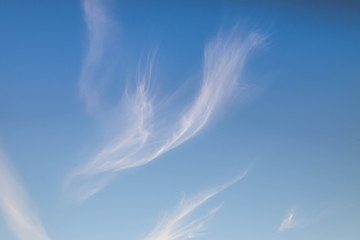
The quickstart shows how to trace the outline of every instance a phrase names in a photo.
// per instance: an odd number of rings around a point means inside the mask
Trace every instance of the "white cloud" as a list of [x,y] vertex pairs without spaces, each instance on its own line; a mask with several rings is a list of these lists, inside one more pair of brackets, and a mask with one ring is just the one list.
[[294,206],[290,211],[288,215],[284,218],[279,228],[278,227],[278,231],[283,231],[287,229],[295,227],[295,226],[297,223],[297,222],[295,218],[295,212],[296,208]]
[[7,224],[13,233],[21,240],[49,240],[49,238],[36,214],[32,209],[29,203],[29,200],[25,191],[20,182],[16,177],[14,172],[9,163],[8,163],[4,154],[0,147],[0,206]]
[[[185,142],[194,136],[204,127],[220,108],[233,94],[237,86],[241,81],[245,64],[252,49],[262,41],[262,37],[255,33],[244,36],[240,35],[235,31],[228,35],[221,33],[213,40],[208,43],[205,48],[201,82],[200,88],[192,103],[186,107],[186,111],[179,112],[174,121],[169,119],[167,110],[160,112],[156,107],[162,102],[156,101],[150,90],[154,58],[150,59],[146,66],[146,71],[135,80],[137,86],[134,92],[126,91],[121,103],[121,107],[117,109],[119,118],[119,128],[123,129],[114,139],[105,144],[103,148],[85,164],[71,173],[65,183],[65,196],[72,201],[83,201],[100,190],[110,182],[117,172],[149,163],[161,155]],[[90,1],[84,1],[84,5],[87,21],[100,28],[104,28],[102,19],[101,14],[91,14],[88,9]],[[93,96],[93,90],[80,89],[83,95]],[[89,53],[91,61],[100,61],[98,55]],[[96,2],[91,2],[90,6],[100,13],[99,5],[93,6]],[[94,80],[90,71],[88,78]],[[104,40],[100,38],[96,42]],[[99,43],[95,44],[103,46]]]
[[193,238],[197,236],[202,229],[206,221],[210,216],[218,211],[221,207],[221,205],[209,211],[205,216],[197,217],[192,217],[192,213],[205,203],[207,201],[231,185],[235,183],[241,179],[246,176],[246,171],[232,181],[210,191],[204,192],[193,197],[189,198],[184,197],[180,203],[171,213],[167,214],[160,220],[152,231],[145,238],[145,240],[183,240]]

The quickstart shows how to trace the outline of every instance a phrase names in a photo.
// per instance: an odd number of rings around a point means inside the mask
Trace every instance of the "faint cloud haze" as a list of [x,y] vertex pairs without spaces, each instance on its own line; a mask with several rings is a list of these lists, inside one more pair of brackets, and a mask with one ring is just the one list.
[[112,21],[108,17],[102,4],[102,1],[98,0],[83,0],[83,7],[85,15],[85,20],[88,31],[88,50],[85,56],[79,81],[80,95],[85,101],[88,112],[93,112],[98,107],[100,99],[99,98],[99,90],[102,83],[102,79],[99,79],[101,74],[99,70],[105,56],[105,48],[107,43],[107,39],[110,35]]
[[19,180],[18,180],[14,171],[7,160],[0,146],[0,206],[6,222],[13,233],[21,240],[50,240],[40,221],[29,202],[28,196]]
[[278,231],[283,231],[287,229],[295,227],[295,226],[297,223],[296,218],[295,220],[295,215],[296,207],[293,207],[290,211],[288,215],[284,218],[279,228],[278,227]]
[[221,205],[209,211],[205,216],[199,217],[193,217],[192,213],[210,199],[233,184],[245,177],[248,171],[245,171],[232,181],[217,188],[213,189],[209,191],[203,192],[195,196],[189,198],[183,197],[179,205],[171,212],[165,215],[157,224],[150,234],[145,237],[145,240],[175,240],[188,239],[195,238],[199,233],[202,229],[207,219],[221,208]]
[[[197,80],[202,84],[191,104],[184,106],[185,111],[179,111],[175,121],[169,121],[165,110],[160,112],[154,107],[160,104],[151,93],[150,86],[152,81],[153,57],[148,61],[142,72],[136,80],[136,91],[125,91],[122,101],[121,107],[118,111],[120,128],[124,130],[111,140],[96,154],[86,163],[73,171],[65,181],[65,195],[73,202],[82,202],[106,186],[119,171],[144,165],[152,161],[161,155],[185,142],[197,134],[209,121],[213,117],[220,106],[224,105],[233,94],[238,85],[242,83],[242,75],[247,60],[251,51],[262,42],[263,37],[255,32],[247,35],[238,34],[235,30],[228,34],[221,32],[205,46],[201,79]],[[87,55],[80,81],[80,92],[87,100],[88,107],[99,100],[93,84],[96,80],[92,74],[96,65],[88,65],[101,61],[101,50],[106,32],[106,21],[98,1],[84,1],[85,18],[90,32],[90,48]],[[99,50],[95,51],[99,45]]]

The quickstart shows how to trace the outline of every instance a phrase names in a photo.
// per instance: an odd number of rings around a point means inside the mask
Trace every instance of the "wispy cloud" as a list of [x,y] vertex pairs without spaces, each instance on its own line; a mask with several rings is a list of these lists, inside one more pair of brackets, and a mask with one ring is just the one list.
[[101,0],[83,0],[83,6],[88,33],[88,50],[86,56],[85,56],[83,65],[79,82],[80,94],[85,101],[88,111],[93,111],[99,104],[100,97],[99,94],[99,90],[103,82],[103,77],[104,73],[100,66],[103,66],[104,57],[106,48],[105,47],[108,43],[108,38],[109,38],[113,23],[112,22],[107,15]]
[[20,182],[15,175],[15,173],[0,147],[0,206],[7,224],[13,233],[21,240],[49,240],[49,238],[36,214],[32,209],[29,203],[29,200],[25,191]]
[[[251,51],[261,42],[263,37],[255,33],[243,36],[234,31],[229,34],[219,33],[217,37],[208,43],[205,47],[202,74],[200,88],[192,103],[185,107],[186,110],[178,112],[175,120],[169,120],[168,113],[171,109],[159,111],[157,107],[162,101],[155,101],[155,97],[151,93],[152,71],[154,59],[150,58],[145,67],[145,71],[136,78],[136,91],[126,91],[118,110],[120,117],[118,121],[122,131],[110,141],[89,161],[81,167],[72,172],[65,183],[66,194],[74,201],[83,201],[100,190],[120,171],[127,169],[141,166],[150,162],[161,155],[185,142],[197,134],[209,121],[219,109],[234,93],[241,80],[245,64]],[[88,1],[84,1],[86,18],[96,26],[102,26],[102,24],[97,24],[98,18],[96,14],[94,16],[88,13]],[[92,95],[92,91],[87,92],[86,88],[82,88],[83,95]],[[93,57],[98,61],[97,55],[88,53]],[[95,9],[99,8],[98,4]]]
[[157,224],[153,230],[145,238],[145,240],[175,240],[188,239],[196,237],[202,229],[207,219],[221,208],[221,205],[209,211],[206,215],[199,217],[193,217],[192,213],[201,206],[207,201],[216,195],[241,179],[245,177],[247,172],[244,172],[232,181],[217,188],[204,192],[192,197],[188,198],[184,197],[181,201],[179,205],[170,213],[165,215]]
[[297,224],[297,222],[295,218],[296,208],[297,207],[293,207],[290,211],[288,215],[284,218],[279,228],[278,227],[278,231],[283,231],[287,229],[295,227]]
[[319,209],[316,211],[312,210],[310,214],[306,214],[304,210],[300,212],[302,212],[301,216],[300,217],[298,213],[297,207],[293,207],[290,211],[286,218],[284,218],[279,228],[278,227],[278,231],[281,231],[292,228],[305,228],[317,223],[321,221],[330,216],[341,209],[347,208],[348,206],[347,207],[336,204],[337,205],[334,205],[328,206],[324,208],[324,206],[320,207],[323,209]]

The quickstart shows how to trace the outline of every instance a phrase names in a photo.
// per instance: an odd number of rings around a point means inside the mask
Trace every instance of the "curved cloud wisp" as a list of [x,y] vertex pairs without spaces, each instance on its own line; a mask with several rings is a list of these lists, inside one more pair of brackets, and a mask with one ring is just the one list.
[[[127,169],[141,166],[152,161],[161,155],[185,142],[197,134],[209,121],[234,92],[241,80],[244,67],[251,51],[261,42],[263,37],[255,33],[244,36],[234,33],[228,35],[221,33],[205,46],[203,63],[202,76],[199,80],[201,84],[200,88],[192,103],[186,107],[185,112],[179,113],[175,121],[169,121],[167,112],[160,112],[154,107],[160,104],[154,101],[155,97],[150,94],[153,60],[148,62],[145,72],[136,79],[137,86],[135,92],[125,92],[119,112],[122,132],[109,142],[92,158],[82,166],[71,173],[65,183],[65,191],[71,200],[77,202],[85,200],[100,190],[110,182],[117,172]],[[88,1],[84,1],[84,5],[87,21],[94,22],[98,21],[98,17],[88,13],[86,9]],[[100,23],[93,26],[102,26]]]
[[221,205],[209,211],[207,215],[197,218],[191,218],[191,214],[197,209],[210,199],[216,195],[241,179],[245,177],[247,172],[244,172],[232,181],[224,185],[214,189],[210,191],[204,192],[193,197],[187,199],[183,198],[179,205],[169,214],[160,220],[152,231],[152,232],[147,235],[144,240],[175,240],[188,239],[196,237],[201,229],[202,229],[208,217],[218,211],[221,207]]
[[15,176],[15,174],[9,163],[8,163],[4,154],[0,148],[0,206],[7,224],[13,233],[21,240],[50,240],[35,212],[31,209],[27,195],[20,182]]
[[88,111],[92,112],[99,104],[100,99],[99,94],[99,89],[102,83],[99,79],[103,73],[100,71],[104,58],[107,41],[112,23],[106,14],[100,0],[83,0],[83,7],[85,15],[85,20],[88,31],[88,50],[84,60],[84,61],[79,81],[80,96],[85,100],[86,106]]

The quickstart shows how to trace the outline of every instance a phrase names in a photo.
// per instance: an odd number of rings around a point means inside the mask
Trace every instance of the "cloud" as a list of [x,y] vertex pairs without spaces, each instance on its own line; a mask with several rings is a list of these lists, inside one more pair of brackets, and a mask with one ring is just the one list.
[[108,39],[112,35],[110,34],[113,30],[113,23],[107,15],[103,6],[102,5],[100,0],[83,0],[83,6],[88,33],[88,49],[84,61],[79,81],[80,95],[85,101],[87,110],[91,112],[98,107],[100,100],[99,91],[103,83],[103,78],[104,71],[100,71],[103,67],[106,47],[109,43]]
[[[296,227],[297,228],[305,228],[317,223],[330,216],[335,212],[340,210],[342,208],[347,208],[344,206],[339,206],[331,205],[333,206],[328,206],[322,209],[318,209],[316,213],[313,209],[310,214],[306,214],[303,210],[301,216],[298,215],[296,211],[297,207],[293,207],[290,211],[288,217],[284,218],[281,225],[278,229],[278,231],[283,231],[283,230]],[[295,219],[295,215],[296,213],[297,217]]]
[[297,226],[297,222],[295,218],[295,213],[296,207],[293,207],[290,211],[288,215],[284,218],[279,228],[278,227],[278,231],[283,231],[287,229],[295,227],[296,224]]
[[[65,195],[70,201],[81,202],[99,191],[110,182],[119,171],[144,165],[152,161],[161,155],[189,140],[205,127],[209,121],[236,91],[235,90],[242,81],[242,74],[247,60],[251,52],[264,38],[255,32],[248,35],[242,35],[234,30],[229,34],[219,33],[216,38],[211,41],[205,46],[202,73],[201,78],[197,80],[201,83],[200,88],[192,103],[185,106],[183,110],[175,113],[176,118],[169,118],[170,113],[175,114],[172,108],[159,110],[158,106],[162,105],[162,101],[156,100],[155,96],[151,94],[152,76],[154,57],[149,58],[144,68],[145,70],[137,76],[135,91],[126,90],[119,107],[116,110],[118,118],[118,126],[121,130],[113,139],[108,141],[90,160],[72,172],[65,181]],[[99,13],[99,5],[93,6],[96,1],[84,1],[84,7],[87,21],[100,28],[105,28],[103,24],[105,17]],[[89,96],[94,96],[92,89],[81,88],[82,95]],[[89,53],[87,58],[99,63],[99,54]],[[102,46],[102,37],[96,38],[96,45]],[[95,14],[88,10],[89,6],[94,10]],[[88,78],[95,80],[89,72]],[[80,83],[85,80],[80,79]]]
[[29,200],[26,193],[19,180],[17,179],[13,170],[9,163],[8,163],[4,154],[0,147],[0,207],[3,213],[6,222],[13,233],[21,240],[49,240],[49,238],[36,214],[32,209],[29,203]]
[[192,217],[192,213],[210,199],[216,195],[241,179],[245,177],[247,172],[244,172],[232,181],[217,188],[199,194],[195,196],[189,198],[183,197],[180,203],[171,213],[167,214],[160,220],[152,231],[145,238],[145,240],[178,240],[194,238],[197,236],[202,229],[207,219],[221,208],[221,205],[211,210],[204,216],[196,218]]

